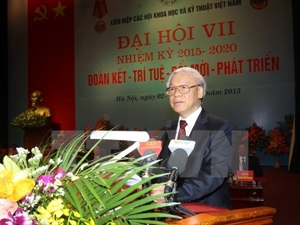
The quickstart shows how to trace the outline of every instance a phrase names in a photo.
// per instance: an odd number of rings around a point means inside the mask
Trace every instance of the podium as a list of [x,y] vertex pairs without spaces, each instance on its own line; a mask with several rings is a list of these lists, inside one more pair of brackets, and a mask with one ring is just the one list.
[[[172,220],[173,221],[167,221],[168,224],[175,225],[203,225],[201,224],[210,225],[224,225],[231,224],[231,225],[235,224],[262,225],[273,224],[273,217],[276,213],[276,209],[271,207],[263,206],[258,206],[260,207],[244,208],[245,209],[227,210],[207,212],[200,213],[195,216],[190,217],[186,217],[181,220],[176,221]],[[206,208],[208,207],[210,206],[206,206]]]
[[60,127],[59,124],[55,123],[50,123],[47,125],[42,127],[36,128],[26,128],[24,129],[23,144],[23,148],[28,149],[30,149],[36,147],[42,147],[50,143],[51,143],[51,138],[52,130],[59,130]]
[[228,184],[230,197],[233,209],[247,208],[251,207],[264,206],[264,190],[263,186],[266,181],[265,177],[254,177],[254,181],[252,182],[243,182],[235,181],[231,183]]

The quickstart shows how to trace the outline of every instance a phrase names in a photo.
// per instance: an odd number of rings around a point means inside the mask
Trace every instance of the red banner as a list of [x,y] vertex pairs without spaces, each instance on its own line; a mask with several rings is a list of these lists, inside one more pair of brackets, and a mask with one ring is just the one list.
[[60,124],[61,129],[70,130],[75,130],[75,79],[74,34],[74,0],[28,0],[28,97],[35,90],[41,90],[44,94],[44,99],[43,104],[52,109],[53,115],[53,121]]

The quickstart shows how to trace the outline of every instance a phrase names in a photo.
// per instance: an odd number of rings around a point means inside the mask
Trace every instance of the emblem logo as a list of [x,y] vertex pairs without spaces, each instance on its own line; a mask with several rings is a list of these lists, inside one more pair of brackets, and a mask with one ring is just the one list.
[[104,21],[100,20],[95,24],[94,28],[97,33],[103,33],[106,29],[106,23]]
[[262,9],[266,7],[268,3],[268,0],[250,0],[250,4],[253,8],[258,10]]
[[170,6],[174,5],[180,1],[181,0],[159,0],[161,3],[162,4],[166,6]]
[[38,7],[35,9],[35,13],[39,15],[40,16],[35,16],[34,21],[34,22],[38,20],[47,20],[47,8],[43,5],[40,6],[43,8]]

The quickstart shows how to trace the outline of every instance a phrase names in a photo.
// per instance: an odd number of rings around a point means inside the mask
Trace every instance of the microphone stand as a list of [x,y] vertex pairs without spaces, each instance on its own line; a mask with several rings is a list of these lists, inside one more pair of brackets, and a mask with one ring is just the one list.
[[[142,180],[146,179],[150,177],[151,170],[150,168],[146,168],[146,169],[143,174],[142,176]],[[150,181],[146,182],[146,183],[142,185],[142,189],[145,189],[151,186],[151,181]],[[149,158],[151,157],[147,157],[143,162],[143,165],[149,164],[153,161]],[[149,197],[149,193],[146,193],[146,197]]]
[[[179,204],[180,205],[169,206],[167,207],[171,213],[175,214],[182,213],[186,215],[193,216],[197,215],[196,214],[183,206]],[[165,197],[166,202],[174,202],[174,194],[171,195]],[[176,189],[177,185],[175,181],[174,182],[174,183],[172,191],[174,193],[176,192]]]

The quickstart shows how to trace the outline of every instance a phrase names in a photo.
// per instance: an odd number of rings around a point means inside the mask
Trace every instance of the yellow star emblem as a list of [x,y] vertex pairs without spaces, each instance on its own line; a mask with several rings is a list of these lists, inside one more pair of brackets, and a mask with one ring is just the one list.
[[64,9],[68,6],[62,6],[60,2],[59,0],[58,6],[55,8],[52,9],[56,12],[55,18],[60,15],[63,16],[64,16]]

